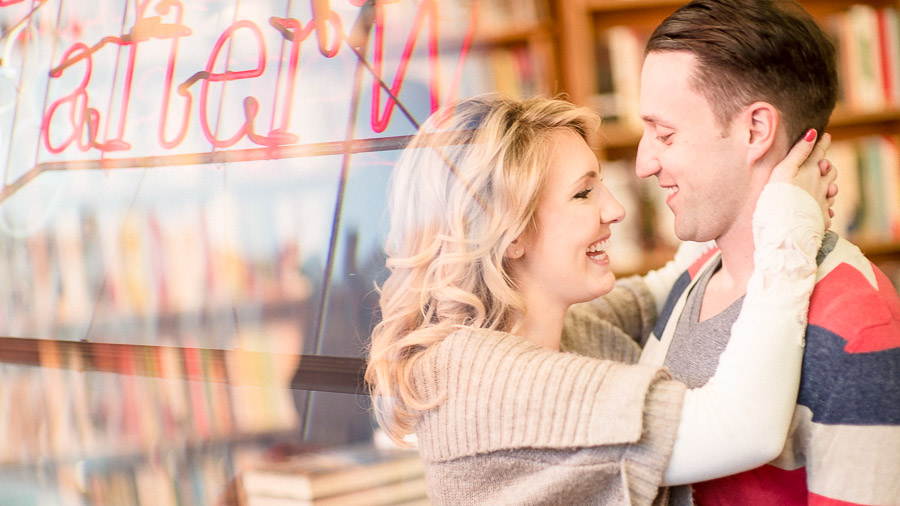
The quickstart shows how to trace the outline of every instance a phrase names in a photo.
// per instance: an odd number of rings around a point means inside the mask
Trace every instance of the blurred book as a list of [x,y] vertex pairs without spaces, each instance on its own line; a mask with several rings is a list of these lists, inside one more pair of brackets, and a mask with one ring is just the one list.
[[840,198],[836,199],[832,208],[836,214],[832,219],[831,230],[843,236],[850,238],[855,237],[859,229],[862,209],[859,170],[859,158],[856,145],[853,141],[841,140],[833,143],[828,152],[828,158],[838,170],[837,182]]
[[248,496],[245,501],[245,506],[401,506],[425,504],[429,504],[425,492],[425,481],[424,476],[416,479],[387,484],[370,489],[365,489],[338,495],[308,500],[278,497],[254,496]]
[[638,111],[638,94],[640,87],[640,76],[643,59],[643,49],[649,36],[635,26],[617,25],[609,28],[598,34],[594,41],[597,58],[596,72],[597,86],[591,99],[592,106],[596,108],[603,119],[620,123],[629,128],[637,128],[641,126]]
[[859,167],[862,195],[862,225],[859,231],[863,240],[874,242],[889,242],[897,239],[900,234],[900,176],[897,172],[897,167],[900,167],[900,154],[896,143],[890,136],[867,136],[859,140]]
[[884,93],[887,107],[895,108],[900,106],[900,15],[895,8],[889,7],[877,10],[879,50],[881,61]]
[[417,451],[395,448],[382,448],[369,444],[357,444],[310,453],[293,454],[281,459],[268,460],[250,465],[241,474],[241,484],[247,506],[348,505],[369,506],[399,504],[425,498],[424,467]]
[[896,9],[892,7],[879,8],[866,4],[854,4],[847,9],[823,19],[823,25],[836,47],[837,51],[840,86],[840,106],[854,113],[881,111],[887,107],[896,107],[900,101],[900,48],[897,43],[900,38],[900,23]]

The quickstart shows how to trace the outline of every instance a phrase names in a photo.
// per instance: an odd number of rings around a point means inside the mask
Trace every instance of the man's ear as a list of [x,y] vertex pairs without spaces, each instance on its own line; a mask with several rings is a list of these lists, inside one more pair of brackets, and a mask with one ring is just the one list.
[[752,164],[758,161],[770,152],[776,141],[776,136],[780,122],[780,117],[778,111],[772,104],[765,102],[755,102],[746,108],[742,117],[747,132],[748,162]]

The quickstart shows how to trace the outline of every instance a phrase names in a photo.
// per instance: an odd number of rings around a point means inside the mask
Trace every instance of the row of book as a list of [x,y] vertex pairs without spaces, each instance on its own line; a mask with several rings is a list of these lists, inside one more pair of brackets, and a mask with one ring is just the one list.
[[[4,235],[0,240],[0,272],[7,281],[0,286],[0,321],[5,335],[51,337],[65,339],[83,339],[86,325],[93,324],[95,329],[107,323],[126,323],[130,317],[138,328],[162,315],[206,315],[235,306],[290,301],[296,304],[308,299],[313,288],[310,281],[302,271],[301,244],[297,234],[271,232],[267,254],[251,253],[239,242],[239,236],[221,231],[228,223],[211,224],[209,210],[197,206],[174,215],[135,209],[120,212],[80,209],[58,214],[48,226],[25,237]],[[117,339],[127,342],[141,341],[141,335],[130,339],[128,329],[113,329]],[[263,222],[256,225],[261,229],[274,228],[274,224]],[[75,335],[63,335],[68,327]]]
[[0,467],[0,504],[9,505],[106,506],[156,506],[205,505],[238,506],[237,482],[234,478],[243,462],[260,453],[266,445],[242,442],[237,444],[223,444],[207,446],[201,451],[178,450],[158,452],[151,457],[142,459],[113,459],[91,462],[61,462],[54,465],[16,468],[8,466]]
[[844,11],[824,19],[822,24],[832,38],[837,50],[841,85],[841,101],[850,112],[871,112],[900,107],[900,20],[897,9],[893,7],[878,8],[867,4],[854,4]]
[[550,8],[548,0],[483,0],[478,5],[478,19],[479,33],[496,33],[521,30],[528,30],[550,18]]
[[[26,477],[16,486],[7,486],[0,494],[0,501],[4,504],[58,504],[68,506],[174,506],[186,504],[228,504],[228,498],[234,495],[230,487],[234,474],[230,447],[223,447],[200,454],[166,455],[166,459],[141,461],[132,463],[119,461],[98,466],[56,465],[52,473],[54,480],[38,481],[36,476]],[[9,502],[2,501],[3,496],[17,499]],[[35,500],[25,500],[30,494]]]
[[859,138],[834,142],[828,152],[828,159],[837,167],[839,192],[833,208],[835,212],[831,228],[849,239],[867,244],[884,244],[900,241],[900,150],[897,137],[882,135],[872,135]]
[[489,90],[506,94],[515,97],[524,97],[551,93],[544,84],[551,71],[547,66],[550,57],[543,58],[538,48],[526,43],[485,47],[480,47],[469,55],[466,64],[472,69],[469,73],[472,79],[467,80],[468,91],[472,94],[482,93]]
[[298,429],[300,420],[289,385],[297,369],[302,338],[295,324],[273,322],[264,328],[248,328],[241,332],[239,348],[226,351],[177,346],[90,345],[91,353],[84,353],[84,347],[48,340],[35,340],[40,367],[0,363],[0,465],[149,454],[180,444],[250,437]]
[[637,128],[641,126],[638,111],[638,102],[640,86],[640,75],[643,58],[643,51],[650,33],[640,27],[625,25],[616,25],[598,33],[594,40],[596,60],[595,68],[596,90],[590,98],[591,104],[599,113],[604,120],[614,121],[628,127]]
[[548,0],[487,0],[478,4],[477,17],[478,28],[475,47],[466,57],[466,77],[462,91],[462,95],[473,95],[491,91],[499,92],[515,97],[552,94],[554,90],[549,88],[550,76],[555,74],[553,63],[554,58],[551,37],[545,26],[551,19]]
[[[897,9],[893,7],[879,8],[863,4],[855,4],[843,11],[820,20],[823,28],[835,44],[838,54],[840,94],[838,107],[853,113],[877,112],[900,106],[900,23]],[[592,97],[592,103],[605,119],[615,120],[628,127],[639,127],[638,96],[643,51],[651,31],[638,26],[620,25],[599,31],[595,39],[597,89]]]

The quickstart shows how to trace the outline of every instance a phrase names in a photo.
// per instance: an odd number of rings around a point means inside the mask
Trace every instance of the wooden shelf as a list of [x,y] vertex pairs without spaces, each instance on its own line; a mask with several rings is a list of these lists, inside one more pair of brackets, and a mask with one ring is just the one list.
[[882,259],[891,257],[896,260],[900,260],[900,242],[892,242],[878,241],[862,240],[856,241],[851,238],[851,241],[855,244],[871,259]]
[[896,123],[900,122],[900,110],[894,108],[889,110],[868,112],[858,112],[848,111],[839,106],[832,115],[830,125],[836,127],[845,127],[858,125],[862,125],[870,127],[881,124],[890,123]]
[[[366,393],[364,380],[365,362],[363,358],[316,355],[301,355],[234,350],[107,343],[80,341],[64,341],[23,338],[0,337],[0,363],[61,368],[76,368],[80,372],[88,371],[109,372],[119,374],[228,384],[233,386],[246,385],[258,385],[253,378],[238,378],[212,375],[192,370],[186,365],[187,355],[203,355],[209,360],[223,363],[236,360],[252,360],[262,363],[272,364],[281,361],[295,361],[300,364],[289,388],[297,390],[309,390],[356,394]],[[163,351],[174,353],[181,359],[179,375],[175,376],[164,375],[155,367],[134,366],[136,364],[154,364]],[[55,365],[48,362],[48,357],[41,355],[52,349],[53,354],[62,357],[73,355],[80,357],[77,361],[65,360]]]
[[625,11],[630,11],[642,9],[652,9],[664,7],[671,7],[673,10],[686,2],[682,0],[586,0],[584,6],[594,12]]
[[541,22],[532,24],[496,30],[486,29],[479,29],[474,36],[474,40],[477,45],[484,46],[500,46],[526,43],[535,38],[544,38],[552,36],[554,33],[553,24],[549,22]]

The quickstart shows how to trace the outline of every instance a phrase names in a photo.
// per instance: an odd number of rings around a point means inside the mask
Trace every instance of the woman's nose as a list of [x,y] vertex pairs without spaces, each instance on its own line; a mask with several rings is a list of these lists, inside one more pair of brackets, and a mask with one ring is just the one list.
[[601,211],[601,221],[605,223],[616,223],[621,222],[624,218],[626,213],[624,208],[608,189],[604,189],[606,194],[602,200]]

